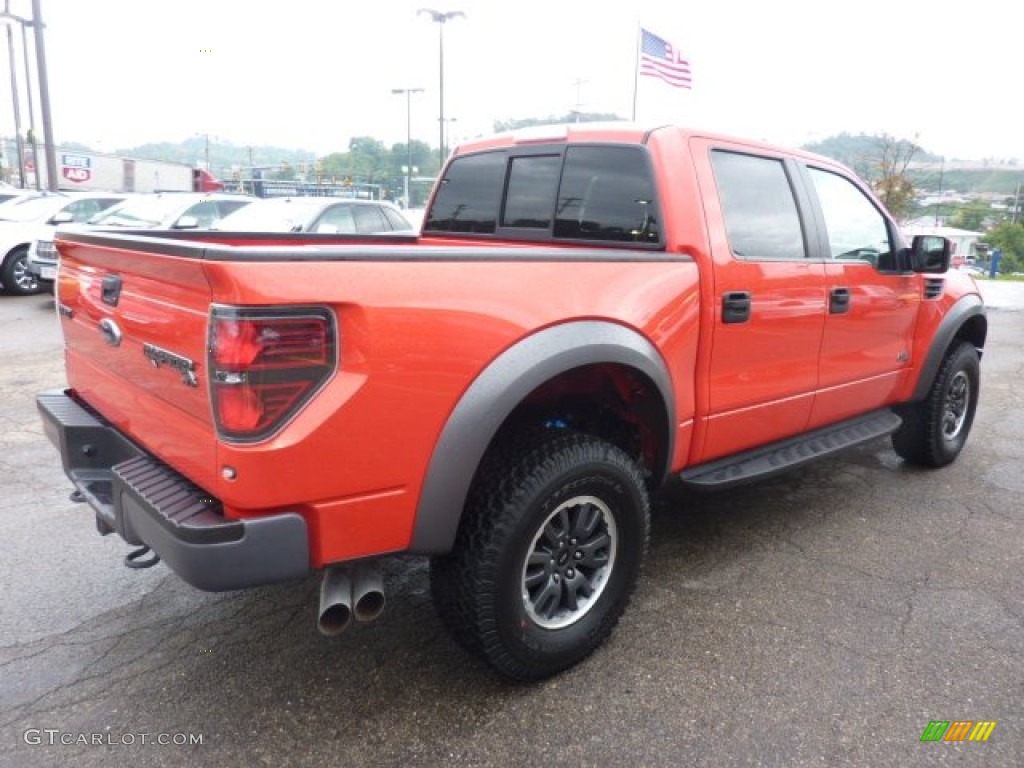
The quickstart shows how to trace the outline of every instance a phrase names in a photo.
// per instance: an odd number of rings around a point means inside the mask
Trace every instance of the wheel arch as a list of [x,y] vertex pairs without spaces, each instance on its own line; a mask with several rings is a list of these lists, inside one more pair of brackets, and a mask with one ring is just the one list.
[[972,294],[964,297],[952,306],[940,323],[933,337],[910,400],[914,402],[923,400],[927,395],[945,356],[954,343],[964,341],[973,345],[981,356],[987,336],[987,320],[983,303],[980,297]]
[[675,407],[668,367],[656,347],[636,330],[606,321],[575,321],[544,329],[516,343],[492,361],[467,389],[451,413],[435,445],[421,489],[409,552],[416,554],[442,554],[451,550],[473,478],[486,452],[508,420],[534,392],[569,372],[590,366],[613,366],[634,372],[651,384],[660,406],[659,419],[663,418],[655,464],[647,468],[656,484],[666,475],[674,448]]
[[2,263],[6,263],[8,259],[12,258],[16,253],[22,250],[26,251],[30,248],[31,244],[30,242],[17,242],[5,251],[3,256]]

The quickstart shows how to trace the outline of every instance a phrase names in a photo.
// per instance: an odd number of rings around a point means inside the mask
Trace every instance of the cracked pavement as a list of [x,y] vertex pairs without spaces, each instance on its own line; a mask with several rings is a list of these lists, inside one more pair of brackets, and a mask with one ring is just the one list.
[[[1024,284],[986,285],[991,331],[982,364],[982,398],[970,442],[957,464],[936,473],[905,467],[884,440],[760,485],[707,496],[672,489],[656,501],[646,570],[630,608],[609,642],[581,666],[545,683],[526,687],[505,682],[449,639],[431,610],[424,562],[398,559],[386,564],[388,607],[382,619],[328,639],[315,631],[317,578],[243,592],[212,594],[195,591],[161,566],[138,572],[121,566],[128,547],[114,537],[97,536],[89,508],[71,503],[57,453],[43,436],[33,401],[36,392],[64,384],[58,330],[51,296],[0,298],[0,528],[3,538],[0,561],[0,766],[217,765],[532,766],[542,764],[667,766],[1024,765],[1024,302]],[[999,722],[987,743],[920,743],[930,720],[994,720]],[[27,729],[49,729],[116,742],[134,734],[135,744],[27,744]],[[138,734],[202,734],[202,745],[140,744]]]

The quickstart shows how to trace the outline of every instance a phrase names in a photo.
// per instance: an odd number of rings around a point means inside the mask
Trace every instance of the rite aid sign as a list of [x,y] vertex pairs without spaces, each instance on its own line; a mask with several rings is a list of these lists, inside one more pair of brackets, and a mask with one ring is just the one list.
[[92,178],[91,158],[80,155],[62,153],[61,157],[62,173],[63,177],[69,181],[77,183],[83,183],[88,181]]

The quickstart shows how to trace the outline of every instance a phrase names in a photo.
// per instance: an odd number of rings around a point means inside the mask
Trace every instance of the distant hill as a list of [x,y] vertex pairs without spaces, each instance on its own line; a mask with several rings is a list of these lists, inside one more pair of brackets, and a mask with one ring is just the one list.
[[[863,133],[855,134],[844,132],[830,137],[803,145],[804,150],[827,156],[840,162],[855,170],[862,175],[867,175],[861,170],[870,160],[878,155],[878,136]],[[914,160],[939,162],[942,157],[930,153],[923,148],[914,155]],[[899,141],[911,142],[907,138]]]
[[[210,140],[209,145],[209,156],[211,171],[220,178],[229,178],[234,167],[264,166],[277,168],[284,162],[296,167],[299,163],[310,163],[316,160],[316,153],[308,150],[261,145],[239,146],[223,140]],[[176,142],[149,143],[135,146],[117,148],[112,154],[128,157],[182,163],[194,166],[205,165],[207,148],[205,137],[199,136]],[[91,147],[78,142],[64,142],[61,146],[88,151],[96,151]]]
[[[917,188],[923,191],[955,190],[962,194],[1013,194],[1017,184],[1024,183],[1024,169],[1009,165],[989,166],[968,164],[951,160],[944,166],[942,157],[923,149],[915,155],[908,172],[909,177]],[[866,134],[852,134],[844,132],[803,146],[805,150],[829,157],[846,165],[866,179],[872,176],[872,161],[878,154],[877,137]]]

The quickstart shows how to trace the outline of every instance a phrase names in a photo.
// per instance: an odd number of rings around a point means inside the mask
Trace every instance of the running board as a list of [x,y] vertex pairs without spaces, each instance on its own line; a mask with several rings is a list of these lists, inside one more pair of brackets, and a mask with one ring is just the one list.
[[859,417],[841,422],[766,446],[684,470],[678,476],[684,485],[700,490],[720,490],[777,475],[821,458],[891,434],[900,427],[902,419],[888,408]]

